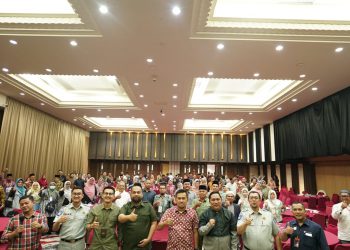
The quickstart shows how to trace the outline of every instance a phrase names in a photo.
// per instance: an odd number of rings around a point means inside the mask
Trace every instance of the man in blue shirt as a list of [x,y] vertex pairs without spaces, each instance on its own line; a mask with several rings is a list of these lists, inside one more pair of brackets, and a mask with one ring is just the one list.
[[305,208],[303,204],[299,202],[292,203],[292,212],[295,218],[295,220],[289,222],[284,230],[282,230],[281,237],[282,241],[286,241],[289,237],[291,240],[291,250],[330,250],[323,230],[320,225],[308,219],[307,220]]

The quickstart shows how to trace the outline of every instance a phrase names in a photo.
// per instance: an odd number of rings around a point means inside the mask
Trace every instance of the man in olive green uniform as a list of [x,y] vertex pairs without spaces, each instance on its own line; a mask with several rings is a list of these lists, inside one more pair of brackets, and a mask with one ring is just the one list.
[[152,245],[152,237],[157,225],[157,219],[155,211],[150,203],[142,201],[143,195],[141,186],[137,185],[134,185],[131,190],[131,201],[124,205],[121,210],[119,215],[118,220],[120,224],[120,232],[122,244],[122,250],[151,249]]
[[88,250],[118,250],[118,242],[116,234],[116,227],[118,220],[118,216],[120,209],[113,202],[115,191],[113,187],[108,186],[103,189],[102,195],[103,203],[98,205],[93,208],[88,215],[87,222],[87,229],[89,230],[94,229],[94,234],[91,245]]

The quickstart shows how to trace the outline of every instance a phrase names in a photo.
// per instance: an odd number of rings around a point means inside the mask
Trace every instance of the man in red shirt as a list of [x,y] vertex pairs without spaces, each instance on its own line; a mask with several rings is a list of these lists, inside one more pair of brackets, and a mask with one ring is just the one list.
[[177,205],[167,210],[166,211],[161,219],[160,223],[158,225],[158,230],[160,230],[167,226],[169,227],[169,235],[167,247],[167,250],[190,250],[197,249],[198,245],[198,218],[196,212],[191,208],[187,208],[188,197],[187,190],[181,189],[176,192],[175,196],[175,200]]

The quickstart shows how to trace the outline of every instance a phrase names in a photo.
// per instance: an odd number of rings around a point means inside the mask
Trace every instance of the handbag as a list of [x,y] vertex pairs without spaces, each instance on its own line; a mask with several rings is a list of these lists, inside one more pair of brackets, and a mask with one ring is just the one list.
[[8,208],[12,208],[13,202],[13,200],[9,198],[9,200],[8,198],[5,202],[5,207]]
[[47,204],[46,204],[45,208],[45,212],[49,213],[50,214],[54,212],[55,210],[55,205],[53,201],[51,201]]

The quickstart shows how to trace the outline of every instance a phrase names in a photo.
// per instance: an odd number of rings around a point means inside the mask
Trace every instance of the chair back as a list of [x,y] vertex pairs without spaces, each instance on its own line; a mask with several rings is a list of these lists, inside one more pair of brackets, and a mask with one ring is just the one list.
[[326,231],[327,231],[334,234],[334,235],[338,235],[338,230],[337,226],[329,224],[328,225],[325,230]]
[[317,205],[316,206],[317,201],[316,197],[310,196],[308,200],[308,208],[311,209],[316,209]]
[[290,250],[291,249],[290,245],[284,244],[283,246],[283,250]]
[[336,244],[335,250],[350,250],[350,244],[338,244],[337,246]]
[[335,219],[330,215],[328,215],[328,224],[331,225],[337,226],[338,222],[339,221]]
[[338,194],[334,193],[332,196],[332,201],[335,205],[336,204],[340,202],[340,198]]
[[296,219],[293,217],[288,217],[290,216],[286,217],[283,217],[282,219],[282,223],[286,223],[294,220]]
[[324,229],[326,226],[326,216],[321,214],[314,214],[313,218],[312,216],[312,221],[318,224]]

